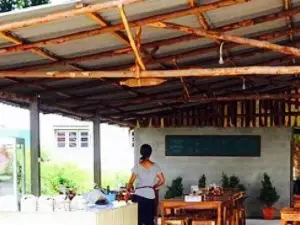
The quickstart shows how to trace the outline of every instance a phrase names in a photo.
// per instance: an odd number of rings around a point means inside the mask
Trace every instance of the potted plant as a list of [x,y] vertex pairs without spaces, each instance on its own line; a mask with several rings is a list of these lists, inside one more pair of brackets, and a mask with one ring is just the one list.
[[201,188],[205,188],[206,186],[206,176],[203,174],[200,178],[198,182],[198,186],[201,190]]
[[171,186],[167,186],[168,189],[165,195],[165,199],[170,199],[178,197],[182,197],[183,195],[183,190],[182,179],[183,181],[182,177],[177,177],[177,178],[173,180]]
[[260,191],[260,194],[259,199],[264,205],[263,211],[263,215],[264,219],[272,220],[274,217],[275,212],[275,208],[272,206],[279,200],[280,196],[277,193],[276,189],[272,184],[270,176],[266,173],[264,173],[263,178],[262,182],[261,180],[262,187]]

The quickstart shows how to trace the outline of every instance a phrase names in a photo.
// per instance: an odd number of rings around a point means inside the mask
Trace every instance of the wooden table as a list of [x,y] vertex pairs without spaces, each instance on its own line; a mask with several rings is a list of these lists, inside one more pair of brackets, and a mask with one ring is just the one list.
[[281,215],[281,223],[282,225],[286,225],[289,222],[300,222],[300,209],[298,208],[284,208],[280,211]]
[[217,224],[215,225],[222,225],[223,206],[225,206],[231,199],[234,194],[235,193],[227,193],[221,196],[212,196],[206,197],[205,201],[199,202],[186,202],[182,199],[178,199],[162,200],[160,204],[161,216],[161,221],[162,225],[166,225],[165,220],[165,213],[166,209],[184,209],[205,210],[216,210],[217,212]]

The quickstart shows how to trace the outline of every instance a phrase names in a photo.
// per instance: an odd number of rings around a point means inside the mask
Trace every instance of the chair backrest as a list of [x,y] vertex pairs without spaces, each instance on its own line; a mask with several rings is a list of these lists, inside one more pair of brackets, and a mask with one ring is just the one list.
[[293,207],[296,208],[300,208],[300,195],[293,195]]

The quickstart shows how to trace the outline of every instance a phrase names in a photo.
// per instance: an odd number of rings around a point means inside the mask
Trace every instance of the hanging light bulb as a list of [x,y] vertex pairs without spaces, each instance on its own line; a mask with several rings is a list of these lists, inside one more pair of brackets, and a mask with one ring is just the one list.
[[219,60],[219,64],[222,64],[220,65],[224,64],[223,53],[223,48],[224,42],[222,42],[220,46],[220,51],[219,52],[220,56]]
[[243,78],[243,82],[242,89],[245,90],[246,90],[245,78],[244,80]]

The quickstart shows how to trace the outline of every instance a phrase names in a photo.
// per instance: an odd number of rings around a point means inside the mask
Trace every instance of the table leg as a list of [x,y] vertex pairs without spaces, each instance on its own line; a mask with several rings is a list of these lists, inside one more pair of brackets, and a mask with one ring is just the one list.
[[161,205],[161,225],[167,225],[165,224],[165,220],[164,211],[165,211],[163,207]]
[[225,225],[226,225],[227,221],[227,215],[226,217],[227,213],[227,210],[225,209],[227,209],[225,205],[223,208],[223,217],[222,224]]
[[217,224],[218,225],[222,225],[222,218],[221,220],[222,216],[222,207],[221,204],[218,208]]
[[286,221],[282,220],[281,221],[281,225],[286,225],[287,224]]

